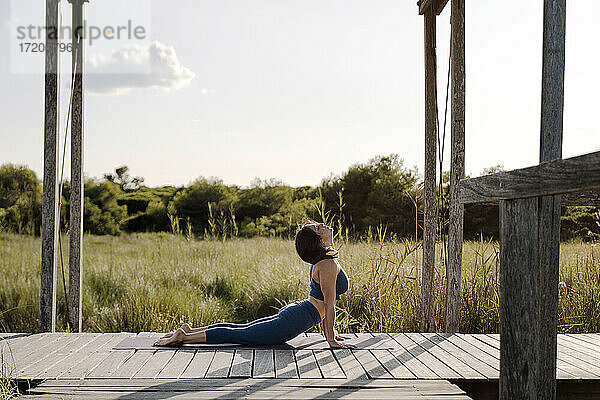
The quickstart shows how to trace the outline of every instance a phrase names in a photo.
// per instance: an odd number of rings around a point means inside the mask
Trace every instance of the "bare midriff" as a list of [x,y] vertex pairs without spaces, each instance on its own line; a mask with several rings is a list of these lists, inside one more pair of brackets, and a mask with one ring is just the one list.
[[309,295],[308,298],[309,302],[315,306],[315,307],[318,311],[320,315],[321,319],[325,318],[325,302],[314,297]]

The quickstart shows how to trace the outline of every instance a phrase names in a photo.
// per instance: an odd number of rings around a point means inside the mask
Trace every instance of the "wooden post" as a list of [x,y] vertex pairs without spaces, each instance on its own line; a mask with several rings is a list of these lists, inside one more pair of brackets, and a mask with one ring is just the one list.
[[422,313],[421,328],[423,332],[430,332],[435,330],[434,310],[434,286],[436,211],[437,207],[435,187],[436,173],[436,101],[436,31],[436,16],[433,7],[428,7],[424,15],[424,32],[425,80],[425,160],[424,183],[424,222],[423,245],[422,286]]
[[83,102],[84,44],[83,32],[84,26],[84,19],[83,0],[69,0],[72,4],[72,20],[73,34],[72,39],[73,47],[72,58],[72,66],[74,73],[71,128],[71,182],[70,205],[70,216],[69,287],[69,323],[72,329],[81,332],[82,316],[82,256],[83,214],[83,136],[84,120],[83,116],[84,106]]
[[537,271],[539,267],[538,250],[538,198],[506,200],[500,201],[500,240],[501,244],[500,261],[500,365],[499,400],[528,400],[539,399],[536,379],[538,368],[537,349],[538,337],[537,332],[539,283]]
[[40,314],[40,332],[54,332],[56,316],[56,262],[59,230],[58,211],[58,176],[57,172],[58,158],[59,95],[59,71],[58,67],[59,49],[59,0],[46,0],[45,90],[44,145],[43,197],[42,212],[42,238],[41,261]]
[[449,219],[449,252],[449,258],[446,270],[446,332],[453,333],[458,331],[460,326],[461,280],[463,238],[464,206],[458,200],[458,182],[464,178],[465,170],[465,0],[451,0],[451,35],[452,73],[451,138],[452,142],[451,149],[450,194]]
[[[558,297],[561,195],[539,197],[539,211],[538,229],[539,235],[539,280],[540,288],[538,337],[538,397],[551,400],[556,398],[557,319],[558,311]],[[541,128],[540,137],[540,162],[550,161],[562,158],[564,90],[566,10],[566,0],[545,0],[544,5],[542,86]]]

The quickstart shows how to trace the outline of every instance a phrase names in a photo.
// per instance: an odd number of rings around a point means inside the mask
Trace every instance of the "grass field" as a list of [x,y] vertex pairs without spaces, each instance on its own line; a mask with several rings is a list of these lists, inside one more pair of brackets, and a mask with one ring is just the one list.
[[[227,240],[187,240],[180,236],[152,233],[119,236],[86,236],[84,240],[84,276],[83,327],[89,332],[128,331],[168,331],[185,321],[196,326],[222,321],[243,322],[274,313],[286,302],[307,298],[309,266],[298,258],[290,240],[264,238]],[[340,252],[340,261],[350,278],[350,289],[338,304],[337,328],[340,332],[375,331],[414,331],[419,329],[420,313],[420,268],[422,252],[417,242],[360,242],[344,244]],[[38,331],[40,238],[0,233],[0,329],[6,331],[34,332]],[[561,245],[560,298],[559,328],[561,332],[600,332],[600,248],[588,243],[574,242]],[[490,333],[498,330],[498,243],[483,242],[465,242],[463,270],[463,297],[461,315],[461,331]],[[436,323],[443,328],[445,286],[442,267],[436,271]],[[66,330],[63,279],[59,262],[57,281],[58,325],[60,330]],[[68,279],[67,265],[63,275]],[[63,259],[68,263],[66,251]]]

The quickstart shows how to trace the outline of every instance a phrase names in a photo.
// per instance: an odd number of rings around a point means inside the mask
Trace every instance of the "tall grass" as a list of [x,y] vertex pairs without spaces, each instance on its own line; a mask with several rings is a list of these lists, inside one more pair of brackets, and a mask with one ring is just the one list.
[[16,375],[14,359],[10,346],[4,343],[4,340],[0,339],[0,399],[4,400],[13,399],[19,396],[19,391],[14,379]]
[[[224,239],[218,235],[197,241],[189,236],[153,233],[119,236],[84,236],[83,327],[85,331],[103,332],[114,331],[168,331],[185,321],[195,326],[224,321],[243,322],[274,313],[286,303],[308,297],[309,268],[295,253],[292,241],[278,238]],[[418,331],[420,319],[422,250],[419,242],[389,240],[384,227],[378,227],[369,240],[354,242],[338,238],[345,243],[340,252],[340,261],[350,278],[350,289],[338,303],[337,329],[341,332],[373,331]],[[0,321],[8,331],[36,332],[38,328],[40,239],[29,236],[0,234]],[[564,332],[592,332],[600,329],[600,249],[591,244],[571,242],[561,245],[560,330]],[[463,332],[498,332],[498,243],[481,240],[474,242],[464,242],[462,300],[460,328]],[[444,271],[438,266],[435,273],[436,326],[444,327],[444,302],[445,290]],[[57,291],[58,309],[57,327],[67,329],[62,283],[59,278]],[[438,245],[438,259],[442,256]]]

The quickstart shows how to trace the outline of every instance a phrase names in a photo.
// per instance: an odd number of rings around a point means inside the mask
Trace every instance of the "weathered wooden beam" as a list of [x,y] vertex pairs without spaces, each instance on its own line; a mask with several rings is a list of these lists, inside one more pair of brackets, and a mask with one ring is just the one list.
[[422,289],[422,311],[421,328],[423,332],[430,332],[435,330],[434,310],[434,285],[436,212],[437,208],[436,199],[436,115],[437,109],[436,104],[437,100],[436,95],[436,17],[434,12],[430,7],[425,13],[424,19],[425,39],[425,46],[424,50],[425,58],[425,158],[424,181],[424,217],[423,240]]
[[[570,206],[585,206],[600,207],[600,190],[588,190],[588,191],[568,193],[561,195],[561,207]],[[499,200],[492,200],[491,201],[481,202],[477,204],[491,206],[499,204]]]
[[591,206],[600,207],[600,190],[591,190],[593,191],[578,192],[565,194],[561,196],[561,206]]
[[464,205],[458,201],[458,182],[465,177],[465,0],[452,0],[451,7],[451,16],[452,92],[451,117],[451,160],[450,183],[449,225],[448,238],[448,264],[446,268],[446,332],[453,333],[459,330],[460,322],[461,278],[463,241]]
[[459,184],[459,201],[464,204],[485,202],[510,199],[535,197],[600,189],[600,151],[567,159],[544,162],[537,166],[531,167],[474,178],[461,180]]
[[72,25],[73,29],[72,44],[73,48],[72,55],[72,69],[74,73],[71,128],[71,178],[69,234],[70,239],[69,262],[69,314],[68,318],[71,329],[81,332],[82,324],[82,256],[83,222],[83,159],[84,97],[84,41],[83,37],[84,21],[84,10],[83,6],[84,0],[69,0],[72,4]]
[[[561,195],[539,197],[538,199],[539,277],[539,293],[538,346],[537,397],[552,400],[556,398],[556,374],[558,303],[560,232]],[[540,163],[562,159],[565,56],[566,0],[545,0],[544,4],[541,118],[540,147]]]
[[500,400],[511,400],[515,399],[528,400],[538,399],[537,390],[538,353],[537,348],[538,340],[537,330],[539,293],[538,222],[538,198],[506,200],[500,203],[500,356],[500,378],[499,382]]
[[40,305],[40,332],[54,332],[56,316],[56,265],[59,229],[58,212],[58,140],[59,112],[59,34],[59,0],[46,0],[46,34],[45,57],[45,106],[44,129],[44,160],[43,183],[41,268]]
[[421,15],[425,14],[426,10],[431,7],[437,15],[440,15],[444,9],[449,0],[420,0],[417,4],[419,8],[419,14]]

